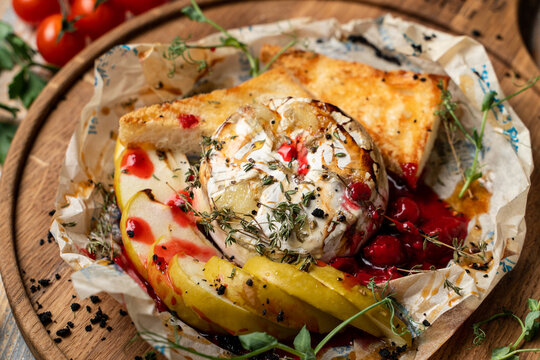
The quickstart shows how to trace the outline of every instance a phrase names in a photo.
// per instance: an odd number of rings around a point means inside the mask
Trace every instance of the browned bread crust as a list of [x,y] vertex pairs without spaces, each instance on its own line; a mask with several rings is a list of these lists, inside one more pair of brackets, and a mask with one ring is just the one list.
[[[298,50],[289,50],[279,57],[271,68],[286,70],[300,82],[315,98],[335,105],[362,124],[371,135],[381,151],[388,168],[398,174],[404,175],[414,183],[420,174],[431,151],[439,125],[439,119],[435,112],[440,102],[441,92],[437,86],[441,81],[445,88],[449,78],[445,76],[421,74],[401,70],[385,72],[361,63],[332,59],[316,53]],[[277,46],[265,45],[261,51],[261,61],[268,62],[281,48]],[[415,165],[418,171],[408,174],[403,169],[414,170]]]
[[[180,149],[188,153],[197,153],[200,149],[199,143],[202,135],[209,136],[233,113],[241,106],[259,101],[290,96],[312,98],[311,94],[307,93],[292,76],[282,69],[273,69],[233,88],[216,90],[210,93],[198,95],[188,98],[140,108],[123,116],[120,120],[119,139],[123,144],[152,143],[158,148],[175,149]],[[199,123],[187,128],[182,126],[181,118],[186,115],[196,117]]]

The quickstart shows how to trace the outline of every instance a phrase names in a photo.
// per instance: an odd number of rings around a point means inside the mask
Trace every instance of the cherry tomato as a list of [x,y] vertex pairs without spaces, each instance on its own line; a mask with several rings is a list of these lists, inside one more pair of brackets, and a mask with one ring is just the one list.
[[13,9],[19,17],[24,21],[29,23],[36,24],[42,21],[43,19],[52,14],[57,13],[60,11],[58,0],[12,0]]
[[62,14],[54,14],[44,19],[38,27],[36,35],[36,42],[39,51],[45,60],[50,63],[58,66],[62,66],[70,60],[74,56],[85,47],[85,39],[83,35],[77,31],[73,32],[65,32],[59,41],[56,40],[62,28]]
[[140,14],[149,10],[155,7],[163,4],[167,2],[167,0],[114,0],[114,2],[120,5],[132,13],[136,15]]
[[117,26],[125,20],[125,11],[110,0],[101,4],[95,9],[96,0],[74,0],[71,9],[71,18],[80,17],[80,19],[76,21],[75,26],[79,31],[93,39],[95,39]]

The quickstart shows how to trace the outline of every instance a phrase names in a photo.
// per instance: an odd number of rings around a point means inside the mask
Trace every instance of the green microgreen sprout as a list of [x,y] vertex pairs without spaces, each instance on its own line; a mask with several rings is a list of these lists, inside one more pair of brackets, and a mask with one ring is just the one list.
[[475,337],[473,340],[473,345],[481,345],[486,339],[486,332],[480,327],[485,324],[502,317],[510,317],[517,321],[521,328],[521,334],[515,341],[507,346],[492,349],[491,360],[503,360],[507,359],[512,360],[519,360],[519,354],[527,352],[540,352],[540,348],[521,348],[525,343],[531,341],[538,335],[540,328],[540,304],[539,300],[529,298],[528,301],[529,312],[526,316],[524,321],[512,312],[507,310],[493,315],[487,319],[473,324],[473,330]]
[[493,91],[487,92],[484,96],[481,107],[482,115],[480,130],[473,129],[472,133],[466,130],[464,126],[456,114],[458,103],[452,99],[451,92],[445,89],[442,81],[437,85],[441,91],[441,101],[436,114],[444,120],[451,119],[453,124],[465,137],[468,141],[474,145],[475,149],[473,161],[470,167],[465,170],[463,174],[464,178],[464,183],[459,193],[459,198],[463,197],[473,183],[482,176],[479,163],[479,157],[480,153],[483,149],[483,138],[487,121],[488,115],[490,111],[508,100],[532,87],[540,79],[539,75],[528,82],[524,87],[510,95],[500,100],[495,101],[497,93]]
[[[398,303],[389,295],[383,296],[388,286],[388,282],[382,287],[375,284],[374,279],[369,280],[372,285],[371,289],[375,298],[375,302],[339,324],[331,331],[314,347],[312,346],[310,333],[304,325],[293,341],[293,347],[279,342],[276,338],[264,332],[255,332],[244,335],[239,335],[238,337],[243,348],[249,352],[241,355],[229,357],[230,360],[239,360],[248,359],[261,354],[274,350],[280,350],[297,357],[302,360],[315,360],[317,355],[330,340],[353,321],[376,307],[385,306],[389,308],[391,313],[391,323],[392,329],[397,335],[401,336],[408,332],[407,328],[403,332],[398,332],[394,324],[395,310],[394,306]],[[157,345],[163,345],[171,349],[181,350],[206,359],[217,360],[220,358],[199,352],[189,347],[180,345],[180,338],[175,327],[174,336],[174,340],[150,331],[143,331],[138,333],[138,336],[147,341]],[[375,289],[383,289],[380,296],[383,298],[378,299]]]
[[201,49],[214,50],[218,48],[232,48],[240,50],[247,58],[250,68],[250,75],[254,77],[259,75],[267,70],[278,57],[297,43],[296,37],[293,33],[291,41],[287,44],[277,53],[261,68],[260,59],[252,54],[247,44],[242,42],[232,35],[224,28],[212,20],[205,16],[195,0],[191,0],[191,5],[182,9],[182,13],[186,15],[190,20],[207,24],[218,30],[222,34],[218,43],[210,45],[204,45],[190,44],[187,42],[191,37],[184,39],[176,37],[163,55],[165,59],[170,60],[173,64],[168,76],[172,77],[177,70],[176,59],[181,58],[188,64],[192,65],[196,65],[199,71],[207,69],[209,65],[206,59],[197,59],[191,56],[190,50],[195,49]]

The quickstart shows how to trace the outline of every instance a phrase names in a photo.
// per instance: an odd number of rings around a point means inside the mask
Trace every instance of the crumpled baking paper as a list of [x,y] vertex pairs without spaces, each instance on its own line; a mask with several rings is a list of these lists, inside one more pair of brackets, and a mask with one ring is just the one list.
[[[126,306],[137,328],[142,331],[149,330],[167,336],[176,323],[181,326],[181,344],[215,356],[226,356],[226,352],[215,345],[197,336],[197,332],[167,313],[157,314],[153,301],[137,283],[117,266],[105,261],[94,261],[80,252],[88,244],[91,221],[101,200],[94,183],[112,184],[114,149],[119,116],[138,107],[175,99],[179,95],[233,86],[249,79],[249,67],[245,57],[234,49],[221,48],[201,54],[211,59],[220,59],[209,73],[200,78],[192,65],[179,66],[173,76],[168,75],[172,63],[164,58],[165,45],[140,44],[114,47],[97,60],[95,66],[94,95],[82,112],[78,127],[70,142],[61,173],[56,203],[57,210],[51,229],[59,245],[61,257],[74,268],[73,285],[82,298],[101,291],[107,292]],[[489,293],[504,275],[514,267],[519,257],[525,236],[524,212],[533,164],[529,132],[513,110],[504,103],[490,112],[483,142],[484,146],[480,159],[484,176],[479,181],[491,194],[488,211],[470,221],[470,232],[488,243],[487,253],[493,257],[486,271],[468,270],[452,261],[446,268],[431,272],[415,274],[391,281],[396,296],[412,318],[420,324],[426,318],[431,324],[416,341],[417,349],[408,351],[402,358],[426,359],[443,344]],[[377,19],[358,19],[342,25],[335,19],[316,21],[303,18],[232,30],[232,34],[249,45],[256,55],[264,43],[285,45],[294,33],[298,40],[297,47],[314,51],[336,58],[362,62],[384,70],[401,68],[418,72],[445,74],[451,77],[450,91],[465,105],[460,118],[468,129],[479,127],[481,118],[480,108],[484,93],[496,90],[499,99],[503,96],[492,65],[484,48],[477,41],[465,36],[454,36],[388,15]],[[426,170],[425,179],[442,198],[450,197],[461,177],[442,128]],[[330,360],[355,350],[357,358],[376,349],[356,341],[352,346],[337,347],[325,352],[321,357]],[[360,34],[387,54],[397,57],[401,65],[384,61],[376,56],[372,48],[345,40],[349,34]],[[459,141],[454,145],[464,168],[471,164],[474,147],[465,141]],[[154,343],[155,347],[171,359],[184,358],[181,354]],[[446,279],[462,288],[461,296],[443,286]],[[200,41],[206,44],[218,43],[219,33]],[[477,224],[481,230],[471,230]]]

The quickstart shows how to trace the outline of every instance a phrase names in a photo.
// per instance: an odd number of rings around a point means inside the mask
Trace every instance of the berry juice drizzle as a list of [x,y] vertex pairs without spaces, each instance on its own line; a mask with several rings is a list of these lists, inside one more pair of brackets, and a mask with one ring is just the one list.
[[461,245],[467,235],[467,228],[469,220],[465,215],[453,211],[449,204],[438,197],[436,193],[423,183],[417,183],[415,190],[410,189],[403,180],[393,175],[389,175],[389,184],[390,192],[388,208],[381,227],[375,236],[371,238],[355,257],[336,258],[330,262],[332,266],[351,275],[347,279],[351,284],[356,283],[367,285],[371,278],[375,278],[375,282],[384,282],[391,279],[396,279],[408,273],[399,269],[407,270],[414,267],[426,270],[445,267],[452,257],[454,252],[450,248],[427,241],[426,237],[437,240],[451,246],[456,242]]

